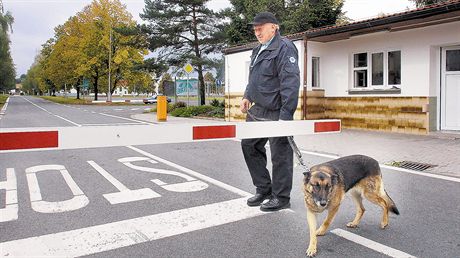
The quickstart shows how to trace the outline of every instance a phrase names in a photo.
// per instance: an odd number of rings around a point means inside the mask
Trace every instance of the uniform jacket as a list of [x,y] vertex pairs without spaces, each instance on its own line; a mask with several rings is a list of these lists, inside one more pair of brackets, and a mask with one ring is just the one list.
[[280,110],[279,120],[292,120],[298,103],[298,97],[300,84],[298,60],[298,51],[294,44],[289,40],[283,37],[277,32],[269,46],[259,54],[255,63],[254,58],[256,57],[261,45],[253,49],[251,57],[251,61],[248,84],[244,94],[244,98],[268,110]]

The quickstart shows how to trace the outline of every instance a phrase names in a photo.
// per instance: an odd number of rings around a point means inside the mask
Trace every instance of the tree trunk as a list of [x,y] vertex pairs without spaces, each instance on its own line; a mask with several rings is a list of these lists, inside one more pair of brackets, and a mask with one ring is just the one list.
[[94,90],[95,96],[94,100],[97,101],[98,99],[98,76],[99,78],[98,74],[98,70],[96,69],[95,73],[96,73],[94,77],[93,75],[94,85]]
[[[197,68],[199,83],[199,93],[200,105],[205,105],[205,87],[203,73],[202,64],[198,62]],[[193,25],[194,45],[194,49],[197,60],[201,60],[201,54],[199,48],[199,42],[197,25],[195,7],[193,7]]]
[[78,79],[76,85],[77,95],[77,99],[80,99],[80,85],[81,79]]
[[197,71],[198,70],[199,87],[200,101],[200,105],[205,105],[205,88],[203,72],[202,65],[200,64],[199,63]]

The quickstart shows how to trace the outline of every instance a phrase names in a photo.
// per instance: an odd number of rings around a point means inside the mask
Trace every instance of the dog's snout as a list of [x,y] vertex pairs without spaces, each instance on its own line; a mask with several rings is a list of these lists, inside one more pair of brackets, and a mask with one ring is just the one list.
[[322,207],[326,206],[327,202],[326,200],[322,200],[321,199],[320,204]]

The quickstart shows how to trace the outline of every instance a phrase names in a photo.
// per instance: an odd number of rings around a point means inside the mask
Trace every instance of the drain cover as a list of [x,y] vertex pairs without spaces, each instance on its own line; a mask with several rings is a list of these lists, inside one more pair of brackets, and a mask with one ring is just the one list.
[[408,169],[418,171],[422,171],[426,170],[430,168],[436,167],[436,165],[429,164],[416,162],[410,161],[404,161],[400,162],[395,162],[391,165],[393,166]]

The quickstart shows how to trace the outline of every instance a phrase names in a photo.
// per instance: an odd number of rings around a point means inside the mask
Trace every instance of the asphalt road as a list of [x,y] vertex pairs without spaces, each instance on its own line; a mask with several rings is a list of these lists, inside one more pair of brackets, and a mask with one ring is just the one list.
[[[267,214],[245,205],[246,197],[254,190],[244,162],[239,141],[214,141],[209,142],[132,146],[68,150],[55,150],[0,153],[0,209],[12,211],[17,203],[17,218],[0,217],[0,255],[9,257],[17,255],[34,256],[152,257],[304,257],[309,238],[301,188],[302,172],[296,167],[291,199],[292,209]],[[350,197],[345,199],[334,222],[325,236],[318,238],[318,257],[389,257],[382,252],[394,257],[457,257],[460,253],[460,208],[460,188],[458,182],[433,178],[383,168],[385,187],[401,212],[401,216],[391,215],[389,228],[383,230],[379,229],[381,210],[365,200],[366,212],[358,229],[349,229],[344,225],[353,219],[355,209]],[[6,113],[0,121],[0,128],[50,126],[89,126],[98,124],[142,123],[128,118],[141,110],[127,110],[134,107],[64,106],[29,97],[12,97]],[[304,154],[304,159],[313,165],[330,159],[319,155]]]

